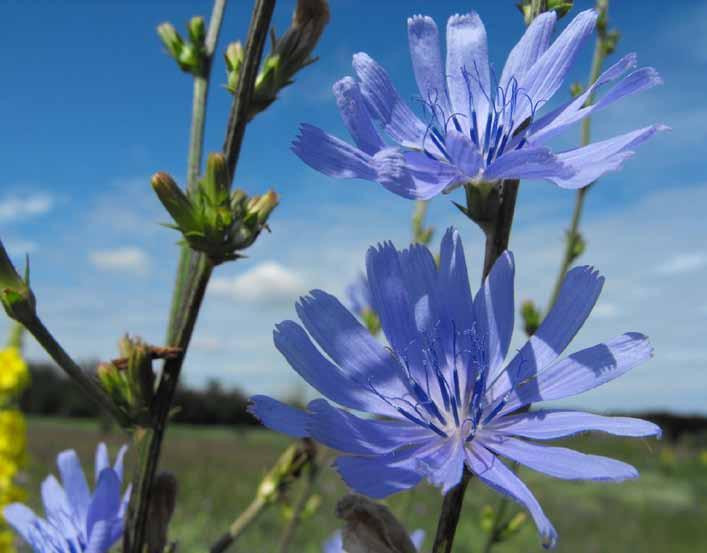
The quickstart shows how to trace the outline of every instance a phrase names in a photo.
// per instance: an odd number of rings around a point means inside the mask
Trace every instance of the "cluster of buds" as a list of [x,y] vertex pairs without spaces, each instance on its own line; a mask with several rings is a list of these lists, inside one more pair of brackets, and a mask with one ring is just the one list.
[[24,278],[18,274],[7,253],[1,241],[0,242],[0,302],[3,306],[9,317],[19,322],[23,323],[28,321],[35,317],[36,313],[36,301],[33,293],[29,285],[29,260],[27,260]]
[[151,408],[155,393],[155,375],[152,364],[153,360],[159,358],[172,358],[180,354],[180,350],[175,348],[158,348],[150,346],[138,338],[125,336],[119,343],[120,358],[99,365],[97,372],[98,380],[101,386],[118,408],[139,425],[149,425],[151,418]]
[[311,463],[315,462],[316,451],[313,441],[305,439],[298,444],[294,444],[288,447],[278,460],[274,466],[262,480],[257,491],[257,499],[265,504],[278,502],[290,487],[299,477],[304,469]]
[[198,16],[192,18],[187,25],[188,41],[184,40],[171,23],[163,23],[158,26],[157,33],[168,53],[176,62],[182,70],[196,76],[203,76],[208,62],[205,46],[206,34],[205,22],[203,17]]
[[526,25],[529,25],[539,14],[544,12],[555,11],[559,19],[565,16],[573,7],[573,0],[523,0],[516,5],[523,15]]
[[[267,56],[257,77],[248,115],[250,119],[265,109],[276,100],[279,91],[293,82],[293,78],[297,72],[317,60],[311,56],[329,19],[329,9],[327,0],[298,0],[291,24],[287,31],[278,39],[273,31],[271,35],[272,43],[271,51]],[[234,94],[237,88],[244,56],[244,51],[239,41],[228,46],[225,57],[227,69],[227,88]]]
[[248,197],[241,189],[231,193],[229,189],[230,183],[226,161],[222,154],[212,154],[208,157],[206,174],[197,184],[195,190],[185,194],[170,176],[165,173],[157,173],[152,179],[152,185],[160,200],[174,220],[174,224],[166,225],[181,232],[186,243],[194,250],[206,254],[215,265],[240,257],[239,252],[253,244],[263,229],[267,229],[268,218],[277,205],[280,197],[272,190],[261,196]]

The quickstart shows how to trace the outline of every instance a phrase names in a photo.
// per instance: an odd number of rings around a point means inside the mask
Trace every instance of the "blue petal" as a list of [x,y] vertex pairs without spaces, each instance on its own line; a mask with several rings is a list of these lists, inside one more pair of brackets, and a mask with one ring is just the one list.
[[343,553],[343,544],[342,535],[341,531],[336,531],[324,544],[322,553]]
[[[324,357],[316,348],[303,328],[293,321],[285,321],[276,326],[274,333],[274,344],[295,371],[308,383],[325,396],[339,404],[350,408],[378,414],[397,414],[394,410],[372,393],[368,385],[369,378],[386,390],[386,382],[377,371],[381,367],[377,364],[370,366],[358,363],[353,364],[347,361],[343,371]],[[355,359],[360,360],[361,356],[357,354]],[[372,358],[367,356],[366,363]]]
[[[528,71],[520,82],[520,87],[529,97],[536,108],[539,103],[548,102],[563,83],[565,77],[572,66],[580,49],[585,41],[593,33],[597,18],[597,12],[593,10],[586,10],[578,14],[553,43]],[[515,119],[519,125],[532,114],[532,107],[526,102],[519,103]]]
[[[593,268],[584,266],[571,269],[565,278],[556,302],[535,333],[522,348],[509,364],[502,376],[491,390],[490,397],[502,397],[516,384],[526,380],[554,362],[565,349],[585,322],[596,302],[603,286],[604,280]],[[532,382],[526,386],[533,387]]]
[[473,301],[462,241],[457,230],[450,226],[442,239],[440,247],[440,258],[438,279],[441,297],[445,300],[448,317],[455,322],[455,326],[459,330],[469,329],[473,328],[474,318]]
[[308,414],[302,410],[291,407],[269,397],[261,395],[251,396],[251,403],[247,410],[264,425],[272,430],[286,434],[294,437],[301,438],[308,437],[308,432],[306,426],[308,418]]
[[422,480],[422,475],[416,470],[417,462],[415,458],[418,448],[412,447],[405,451],[385,455],[367,456],[341,456],[335,461],[334,466],[348,486],[357,492],[375,499],[382,499],[392,494],[412,488]]
[[483,442],[484,446],[509,459],[522,464],[532,469],[557,478],[571,480],[585,480],[618,482],[638,477],[638,471],[633,467],[623,462],[606,457],[581,453],[567,448],[542,446],[537,445],[514,438],[502,436],[492,436],[484,433],[483,438],[479,437]]
[[439,194],[449,187],[458,177],[458,172],[456,168],[448,164],[431,159],[425,154],[415,151],[402,152],[394,148],[386,148],[377,153],[372,160],[377,174],[376,180],[391,192],[408,199],[429,199]]
[[6,522],[13,528],[32,549],[36,553],[58,552],[63,553],[72,553],[69,544],[59,532],[58,530],[41,518],[37,516],[34,512],[23,504],[14,503],[5,507],[2,512]]
[[105,443],[102,442],[98,444],[95,455],[94,470],[94,485],[97,486],[101,472],[105,469],[110,467],[110,461],[108,452],[107,447]]
[[484,172],[484,176],[486,180],[509,179],[547,179],[556,182],[556,178],[570,179],[575,173],[572,167],[549,149],[545,147],[528,146],[521,149],[510,150],[499,157],[488,166]]
[[116,459],[115,463],[113,468],[122,484],[123,479],[124,465],[124,457],[127,452],[128,448],[125,444],[119,450]]
[[469,132],[471,122],[470,95],[473,100],[473,106],[476,112],[478,127],[484,128],[489,110],[489,100],[491,92],[486,30],[478,14],[473,11],[464,15],[454,15],[449,18],[446,31],[447,45],[446,71],[447,75],[447,86],[453,112],[463,116],[456,118],[465,133]]
[[417,330],[415,324],[413,306],[406,287],[406,280],[403,274],[398,252],[391,242],[387,242],[376,247],[370,247],[366,257],[367,273],[374,311],[379,315],[382,328],[392,348],[398,352],[404,352],[412,341],[417,339]]
[[[439,33],[436,24],[432,18],[427,16],[417,15],[407,19],[409,45],[413,68],[422,101],[436,106],[434,115],[439,118],[447,118],[451,113],[444,75],[440,49]],[[443,113],[438,113],[440,108]]]
[[102,553],[106,551],[112,546],[110,530],[119,511],[121,500],[120,480],[114,470],[110,468],[106,468],[100,473],[97,485],[92,499],[87,518],[87,524],[88,546],[86,550],[95,553]]
[[528,132],[528,140],[535,145],[545,143],[571,125],[621,99],[641,92],[662,83],[662,80],[654,68],[642,68],[632,72],[594,103],[587,107],[586,102],[594,95],[597,89],[610,82],[620,77],[628,70],[635,66],[637,62],[636,54],[628,54],[602,74],[593,85],[575,99],[544,117],[531,126]]
[[68,450],[60,453],[57,457],[57,465],[64,489],[70,503],[73,507],[80,521],[85,521],[87,515],[90,502],[91,494],[78,456],[74,450]]
[[372,155],[386,146],[374,126],[370,115],[367,111],[359,86],[352,77],[345,77],[334,84],[333,89],[337,104],[344,123],[359,149],[368,154]]
[[496,261],[490,273],[486,278],[474,301],[475,319],[478,325],[477,329],[481,343],[485,345],[486,354],[489,370],[494,372],[502,365],[508,350],[512,336],[514,321],[514,260],[511,252],[505,251]]
[[555,547],[557,540],[557,532],[543,511],[537,500],[524,483],[493,454],[475,440],[467,450],[466,461],[469,468],[479,479],[492,488],[516,501],[527,508],[533,519],[540,534],[545,547]]
[[639,419],[626,417],[609,417],[583,412],[564,410],[543,410],[504,417],[496,420],[488,428],[496,433],[506,434],[538,440],[551,440],[570,436],[587,431],[598,431],[620,436],[634,437],[661,436],[661,431],[659,427],[651,422]]
[[388,350],[369,333],[356,319],[335,297],[320,290],[312,290],[309,295],[301,298],[296,307],[297,312],[306,329],[323,350],[349,377],[363,387],[373,383],[377,386],[384,386],[400,382],[400,368]]
[[455,437],[452,437],[444,442],[442,446],[433,453],[421,460],[419,466],[424,472],[429,482],[436,487],[440,488],[443,494],[445,494],[460,482],[462,478],[465,456],[463,442]]
[[386,71],[365,53],[358,53],[353,56],[353,67],[360,80],[360,87],[368,109],[372,115],[380,121],[387,134],[399,144],[411,147],[420,147],[427,127],[410,109],[402,100],[395,89]]
[[551,181],[563,188],[576,189],[590,184],[606,173],[620,169],[625,161],[633,155],[632,149],[649,139],[657,132],[670,129],[664,125],[653,125],[629,133],[562,153],[557,154],[557,158],[563,163],[572,168],[574,172],[573,176],[568,178],[560,176],[550,177]]
[[478,147],[472,143],[468,136],[453,129],[449,129],[445,138],[445,143],[448,154],[454,164],[465,177],[471,178],[475,177],[482,168],[484,163]]
[[377,176],[376,171],[372,165],[372,160],[369,155],[339,139],[328,134],[316,127],[306,124],[302,124],[299,129],[300,133],[293,143],[292,148],[293,152],[312,168],[326,175],[337,178],[354,178],[375,181]]
[[43,482],[41,488],[41,494],[47,520],[54,526],[60,529],[66,538],[73,541],[77,541],[82,538],[81,534],[83,525],[66,496],[64,490],[54,476],[49,476]]
[[437,280],[437,269],[434,258],[427,247],[418,244],[414,244],[400,252],[400,262],[410,300],[415,307],[415,315],[416,325],[419,331],[425,333],[431,332],[435,324],[439,321],[440,313]]
[[310,417],[307,424],[307,429],[312,438],[331,448],[347,453],[365,455],[386,453],[405,446],[427,440],[434,436],[431,431],[408,422],[392,422],[362,419],[332,406],[324,400],[314,400],[308,406]]
[[422,547],[425,539],[426,534],[424,530],[418,529],[413,532],[410,536],[410,538],[414,545],[417,551],[422,551]]
[[646,336],[636,333],[627,333],[611,341],[579,351],[541,371],[536,378],[525,384],[520,385],[504,408],[502,413],[507,413],[529,403],[562,399],[580,394],[604,384],[624,374],[634,367],[652,356],[652,348]]
[[499,83],[499,88],[505,91],[513,79],[520,81],[536,61],[542,56],[549,46],[557,16],[554,10],[538,15],[528,27],[523,36],[511,51],[505,64]]

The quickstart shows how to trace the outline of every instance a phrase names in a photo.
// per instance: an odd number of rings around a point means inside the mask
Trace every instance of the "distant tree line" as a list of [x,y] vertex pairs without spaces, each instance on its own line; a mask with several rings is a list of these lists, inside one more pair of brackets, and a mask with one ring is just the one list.
[[[20,407],[26,414],[35,415],[82,418],[95,418],[101,415],[100,409],[92,402],[86,399],[82,392],[53,365],[40,363],[30,363],[31,384],[20,399]],[[258,423],[247,411],[248,397],[236,388],[225,389],[216,381],[212,381],[203,389],[191,389],[183,386],[178,390],[175,403],[178,409],[173,419],[178,422],[199,425],[254,425]],[[86,363],[86,371],[97,365]]]
[[[100,409],[86,398],[57,368],[50,364],[30,363],[31,385],[22,396],[20,405],[23,411],[28,414],[65,417],[96,418],[101,415]],[[203,389],[193,389],[182,386],[177,392],[175,421],[195,425],[258,425],[257,421],[247,412],[248,399],[246,395],[236,388],[226,389],[217,381],[212,381]],[[625,414],[653,421],[663,429],[665,439],[676,440],[685,435],[700,434],[707,437],[707,417],[678,415],[666,412],[643,412],[638,414]],[[295,393],[287,402],[303,408],[305,401]],[[86,363],[86,371],[97,365]]]

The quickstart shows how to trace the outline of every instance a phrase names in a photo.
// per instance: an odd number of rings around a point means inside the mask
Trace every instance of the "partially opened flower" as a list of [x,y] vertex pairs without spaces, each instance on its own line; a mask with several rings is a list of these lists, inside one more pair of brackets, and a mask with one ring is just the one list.
[[46,518],[41,518],[25,505],[18,503],[11,504],[2,511],[6,520],[36,553],[105,553],[122,535],[126,510],[130,493],[129,489],[120,497],[123,473],[123,460],[126,448],[120,449],[113,467],[111,467],[106,446],[101,443],[97,448],[95,462],[95,490],[91,493],[76,452],[71,449],[58,454],[57,461],[61,484],[52,474],[43,481],[41,492]]
[[[555,153],[546,146],[549,140],[576,122],[624,98],[659,84],[661,80],[654,68],[636,69],[636,54],[628,54],[603,73],[584,93],[541,116],[540,110],[560,88],[586,38],[592,35],[598,15],[593,9],[579,13],[554,42],[550,43],[557,16],[553,10],[536,17],[508,57],[499,79],[490,68],[485,27],[476,12],[452,16],[447,23],[446,61],[443,65],[436,23],[428,16],[414,16],[408,20],[408,36],[414,74],[418,85],[423,115],[419,117],[400,97],[385,70],[364,52],[353,56],[353,67],[358,80],[346,76],[332,87],[344,122],[355,143],[355,147],[308,124],[303,124],[293,146],[294,152],[313,168],[331,177],[373,180],[402,197],[427,199],[466,183],[493,182],[503,179],[546,179],[563,188],[582,188],[608,171],[617,170],[632,153],[635,147],[665,127],[654,125],[580,148]],[[610,83],[616,83],[592,105],[586,106],[587,100]],[[391,140],[385,141],[379,129]]]
[[523,504],[530,512],[546,545],[554,545],[557,533],[528,488],[500,458],[505,458],[556,478],[618,482],[639,475],[632,466],[607,458],[534,443],[592,430],[623,436],[657,436],[661,430],[651,422],[621,417],[608,417],[568,410],[521,411],[528,403],[569,398],[613,380],[653,354],[645,335],[628,333],[563,358],[559,357],[590,314],[605,280],[591,267],[579,267],[569,271],[555,305],[536,332],[509,362],[505,363],[514,324],[514,261],[507,251],[498,260],[478,293],[472,299],[462,245],[457,232],[450,228],[442,240],[439,269],[428,249],[418,244],[399,252],[389,242],[368,251],[367,272],[373,307],[379,315],[389,348],[377,341],[336,298],[318,289],[301,299],[296,309],[303,326],[288,320],[276,326],[274,342],[293,368],[314,388],[343,407],[376,415],[383,419],[362,418],[320,399],[311,401],[304,412],[264,396],[253,397],[252,412],[268,427],[298,437],[308,436],[345,454],[335,461],[338,471],[351,488],[370,497],[379,498],[413,487],[425,478],[445,492],[460,482],[465,466],[487,485]]

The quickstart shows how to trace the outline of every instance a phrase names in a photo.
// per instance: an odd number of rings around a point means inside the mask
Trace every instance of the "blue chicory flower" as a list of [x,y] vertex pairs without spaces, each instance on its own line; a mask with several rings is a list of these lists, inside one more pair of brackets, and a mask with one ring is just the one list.
[[46,518],[41,518],[25,505],[17,503],[8,505],[3,512],[5,519],[19,534],[35,553],[106,553],[123,533],[125,516],[130,494],[129,488],[121,498],[121,489],[123,473],[123,463],[126,447],[120,449],[113,467],[111,468],[107,448],[102,442],[97,448],[95,460],[95,490],[91,493],[75,450],[66,450],[58,455],[57,462],[61,483],[51,474],[42,484],[41,492]]
[[[537,17],[508,56],[499,80],[489,66],[486,31],[478,14],[454,15],[448,20],[446,62],[443,66],[437,27],[431,17],[417,16],[408,19],[408,36],[413,68],[425,116],[420,119],[400,97],[385,70],[364,52],[353,56],[353,68],[359,81],[347,75],[332,87],[343,121],[356,145],[351,145],[309,124],[302,124],[292,150],[312,168],[335,178],[357,178],[376,182],[404,198],[427,199],[467,183],[494,182],[503,179],[546,179],[561,187],[576,190],[592,182],[607,172],[617,170],[638,145],[666,126],[653,125],[569,151],[554,153],[545,144],[576,122],[622,99],[662,83],[654,68],[636,68],[637,56],[629,53],[604,72],[593,85],[577,97],[540,117],[537,112],[559,90],[585,40],[592,35],[598,15],[593,9],[579,13],[552,44],[551,39],[557,16],[553,10]],[[588,99],[607,84],[618,81],[592,105],[585,106]],[[392,140],[392,145],[382,139],[379,128]]]
[[348,485],[358,492],[377,499],[413,487],[424,478],[446,492],[459,483],[465,466],[483,482],[528,508],[547,547],[555,544],[557,533],[526,485],[501,461],[500,456],[556,478],[618,482],[639,476],[634,467],[612,459],[534,443],[594,430],[622,436],[658,436],[661,430],[650,422],[624,417],[607,417],[578,411],[549,409],[523,413],[522,408],[532,403],[575,396],[612,380],[653,355],[647,337],[631,332],[560,359],[561,354],[589,316],[605,280],[592,267],[577,267],[568,273],[556,303],[536,332],[509,362],[505,363],[514,324],[514,262],[510,251],[500,256],[476,296],[472,298],[462,244],[457,232],[450,228],[442,240],[439,267],[428,249],[418,244],[399,252],[388,242],[367,251],[367,273],[373,307],[380,317],[388,348],[377,341],[335,297],[316,289],[296,305],[303,326],[289,320],[278,324],[274,333],[274,343],[296,372],[323,395],[344,407],[384,418],[361,418],[322,399],[313,400],[303,412],[265,396],[253,396],[251,410],[267,427],[297,437],[310,437],[345,454],[336,460],[336,468]]
[[[323,545],[322,553],[344,553],[342,535],[341,531],[336,531]],[[421,551],[425,536],[424,530],[418,529],[411,534],[410,538],[414,545],[417,551]]]

